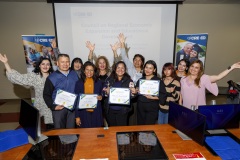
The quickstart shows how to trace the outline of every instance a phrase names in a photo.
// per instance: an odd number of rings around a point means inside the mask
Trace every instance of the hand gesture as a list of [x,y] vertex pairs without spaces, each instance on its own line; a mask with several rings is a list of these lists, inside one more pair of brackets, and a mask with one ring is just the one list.
[[102,100],[102,96],[100,95],[98,95],[97,98],[97,100],[101,101]]
[[148,99],[153,99],[155,98],[151,95],[143,95]]
[[125,38],[123,33],[120,33],[118,37],[119,41],[121,44],[124,43],[125,43],[126,38]]
[[76,121],[76,125],[79,126],[81,125],[81,122],[80,117],[78,117],[74,120]]
[[130,88],[131,94],[137,94],[136,89],[133,87]]
[[113,51],[113,52],[120,48],[120,43],[116,42],[116,43],[112,45],[113,44],[110,44],[111,48]]
[[86,46],[92,53],[95,49],[95,44],[91,44],[91,42],[90,41],[86,41]]
[[240,62],[236,62],[238,63],[235,63],[230,67],[234,69],[239,69],[240,67]]
[[169,88],[169,92],[172,93],[176,90],[175,89],[176,86]]
[[65,107],[63,105],[59,105],[55,107],[55,110],[61,110]]
[[57,48],[56,41],[56,39],[54,38],[51,43],[52,48]]
[[9,62],[8,61],[8,60],[6,55],[4,54],[3,56],[0,52],[0,61],[4,63],[4,64]]
[[103,91],[108,95],[110,91],[110,87],[105,87],[104,86]]

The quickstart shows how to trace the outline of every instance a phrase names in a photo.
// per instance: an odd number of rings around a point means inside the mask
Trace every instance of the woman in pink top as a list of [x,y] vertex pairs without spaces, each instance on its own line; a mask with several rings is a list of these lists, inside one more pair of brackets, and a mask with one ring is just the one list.
[[206,100],[205,89],[206,89],[210,92],[216,96],[218,95],[218,87],[216,83],[211,83],[210,77],[207,75],[203,74],[203,66],[202,61],[198,60],[196,60],[191,63],[187,76],[182,78],[180,82],[181,82],[181,93],[183,102],[183,106],[188,107],[186,108],[191,108],[191,105],[199,106],[200,105],[204,105],[206,104]]
[[205,89],[206,89],[210,92],[216,96],[218,95],[218,87],[216,83],[216,82],[224,77],[234,69],[236,68],[240,68],[240,62],[236,63],[231,66],[228,67],[228,69],[222,72],[218,75],[212,75],[210,76],[203,74],[203,64],[201,60],[194,60],[190,65],[189,70],[187,76],[182,78],[180,82],[181,82],[181,93],[183,102],[183,106],[188,107],[186,108],[191,108],[191,105],[199,106],[200,105],[206,105],[206,100]]

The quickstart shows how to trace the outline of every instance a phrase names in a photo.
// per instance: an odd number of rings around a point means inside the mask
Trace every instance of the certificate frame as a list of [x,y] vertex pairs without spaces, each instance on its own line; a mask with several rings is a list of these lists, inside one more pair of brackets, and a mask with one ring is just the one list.
[[[109,99],[108,103],[111,104],[129,105],[130,105],[130,97],[131,93],[130,92],[130,88],[126,88],[114,87],[110,87],[109,95]],[[118,96],[121,95],[120,97]]]
[[98,100],[97,98],[98,94],[79,94],[79,98],[78,109],[95,109],[97,106]]
[[75,94],[59,89],[58,88],[54,102],[54,104],[61,105],[62,105],[66,108],[70,110],[73,110],[74,109],[74,105],[77,97],[77,94]]
[[142,95],[147,95],[158,96],[159,94],[160,80],[150,80],[140,79],[139,82],[139,92],[140,90],[139,94]]

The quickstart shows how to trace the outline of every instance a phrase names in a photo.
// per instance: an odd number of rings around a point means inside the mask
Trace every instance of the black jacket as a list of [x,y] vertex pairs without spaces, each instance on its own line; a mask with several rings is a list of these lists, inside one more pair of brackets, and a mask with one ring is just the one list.
[[[132,79],[127,77],[122,77],[124,78],[121,81],[121,87],[124,88],[129,88],[129,83],[134,81],[130,80]],[[109,83],[109,87],[113,86],[115,82],[115,79],[111,77],[108,77],[105,81],[104,87],[107,87],[107,83]],[[122,106],[121,112],[126,113],[130,111],[131,109],[131,102],[130,100],[130,105],[120,105],[118,106]],[[105,113],[108,113],[109,107],[109,102],[108,104],[109,98],[110,97],[106,97],[104,101],[104,107]],[[132,95],[131,98],[133,98]]]

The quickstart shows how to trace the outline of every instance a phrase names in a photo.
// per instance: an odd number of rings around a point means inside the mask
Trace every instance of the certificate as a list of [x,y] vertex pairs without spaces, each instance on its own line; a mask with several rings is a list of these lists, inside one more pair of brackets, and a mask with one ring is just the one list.
[[140,94],[145,95],[153,95],[158,96],[159,94],[159,89],[160,81],[158,80],[144,80],[140,79],[139,82],[139,88]]
[[55,99],[54,103],[59,105],[63,105],[66,108],[72,110],[74,106],[74,105],[77,95],[72,93],[67,92],[59,89],[60,90],[57,90],[56,98]]
[[97,107],[97,103],[98,101],[97,96],[99,95],[95,94],[80,94],[79,103],[78,108],[81,109],[86,109],[90,108],[92,109]]
[[109,99],[109,104],[114,104],[129,105],[130,103],[130,89],[128,88],[116,88],[112,87],[110,88]]

